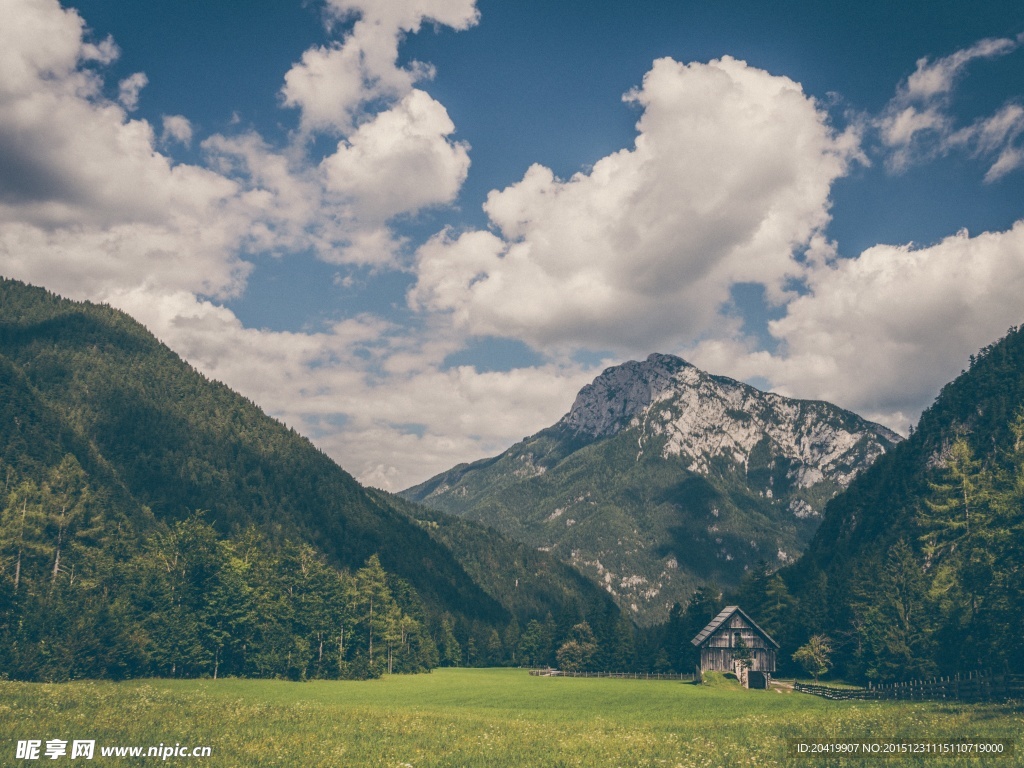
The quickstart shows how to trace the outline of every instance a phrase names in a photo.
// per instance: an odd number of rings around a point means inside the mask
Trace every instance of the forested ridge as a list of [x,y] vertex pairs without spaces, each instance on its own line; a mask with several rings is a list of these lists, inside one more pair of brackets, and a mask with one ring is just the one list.
[[585,659],[588,669],[634,670],[640,665],[651,668],[657,651],[645,646],[642,633],[619,610],[610,596],[575,569],[546,552],[539,551],[481,524],[424,507],[383,491],[373,491],[406,515],[449,549],[478,584],[511,612],[514,617],[502,634],[490,632],[482,649],[478,639],[461,638],[467,653],[463,661],[473,663],[550,666],[560,664],[557,653],[561,646],[572,639],[574,627],[585,623],[595,645]]
[[736,596],[783,645],[783,660],[814,637],[829,639],[832,651],[828,667],[837,675],[864,681],[897,681],[974,670],[1018,669],[1024,643],[1020,617],[1024,614],[1024,332],[1014,329],[971,359],[968,369],[942,389],[909,438],[879,460],[826,506],[825,518],[804,556],[794,565],[777,573],[758,573]]
[[372,554],[378,554],[384,568],[409,580],[424,598],[480,619],[506,620],[503,610],[476,587],[447,551],[396,511],[378,501],[306,439],[262,413],[253,403],[197,372],[128,316],[108,307],[68,301],[12,280],[0,282],[0,350],[12,388],[29,389],[18,396],[18,401],[34,400],[50,418],[45,427],[27,418],[6,422],[8,463],[17,468],[24,462],[17,445],[49,443],[49,465],[66,446],[95,480],[94,467],[107,467],[107,484],[124,488],[138,508],[147,508],[158,521],[181,520],[199,508],[222,534],[236,533],[253,523],[277,532],[275,536],[309,542],[342,567],[359,568]]
[[[386,494],[365,489],[308,441],[220,383],[206,379],[125,314],[105,306],[69,301],[14,280],[0,280],[0,623],[0,674],[31,679],[151,675],[232,675],[306,677],[371,676],[386,671],[412,671],[440,664],[516,663],[523,634],[527,659],[554,662],[557,646],[573,627],[587,620],[605,637],[621,618],[604,594],[564,571],[549,585],[547,575],[554,566],[543,553],[517,551],[503,540],[464,524],[458,537],[440,538],[407,502],[401,512]],[[485,548],[519,573],[513,590],[506,581],[481,578]],[[480,554],[461,552],[461,561],[476,567],[479,584],[448,547],[481,546]]]

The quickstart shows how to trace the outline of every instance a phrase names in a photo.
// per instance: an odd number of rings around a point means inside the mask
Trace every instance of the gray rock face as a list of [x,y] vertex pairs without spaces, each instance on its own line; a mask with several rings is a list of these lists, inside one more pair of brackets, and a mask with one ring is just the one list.
[[765,392],[729,378],[710,375],[672,355],[653,354],[643,362],[632,361],[609,369],[580,391],[569,413],[557,425],[594,439],[615,435],[627,429],[637,429],[637,460],[654,445],[664,458],[680,456],[690,459],[688,470],[707,476],[713,459],[724,458],[748,469],[752,452],[764,443],[772,455],[789,463],[788,476],[797,487],[808,488],[828,479],[845,488],[859,470],[874,462],[887,448],[903,439],[898,434],[825,402],[796,400]]
[[580,391],[570,411],[559,423],[579,434],[597,438],[615,434],[628,426],[636,415],[640,413],[671,388],[676,374],[686,368],[693,367],[679,358],[669,355],[651,354],[644,363],[632,361],[607,369],[593,382]]

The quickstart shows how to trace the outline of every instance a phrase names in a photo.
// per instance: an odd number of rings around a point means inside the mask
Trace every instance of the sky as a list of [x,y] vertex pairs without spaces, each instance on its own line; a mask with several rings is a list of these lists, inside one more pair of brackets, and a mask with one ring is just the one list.
[[973,354],[1024,320],[1024,4],[1013,2],[630,2],[450,0],[265,0],[259,4],[219,1],[0,0],[0,272],[72,298],[104,302],[128,312],[200,371],[227,384],[305,435],[363,483],[398,491],[461,462],[490,456],[561,418],[582,386],[610,365],[660,352],[788,396],[829,400],[904,433]]

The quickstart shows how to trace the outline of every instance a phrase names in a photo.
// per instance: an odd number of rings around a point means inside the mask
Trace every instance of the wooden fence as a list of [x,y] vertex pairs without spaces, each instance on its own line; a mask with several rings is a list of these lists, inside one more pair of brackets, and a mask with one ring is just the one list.
[[672,680],[686,682],[694,682],[694,674],[668,673],[608,672],[580,671],[566,671],[554,669],[533,669],[529,674],[533,676],[556,677],[595,678],[637,679],[652,680]]
[[998,674],[972,672],[945,677],[880,685],[871,685],[867,688],[841,688],[822,685],[795,683],[793,690],[836,700],[868,699],[873,700],[946,700],[969,701],[992,701],[1024,698],[1024,675]]

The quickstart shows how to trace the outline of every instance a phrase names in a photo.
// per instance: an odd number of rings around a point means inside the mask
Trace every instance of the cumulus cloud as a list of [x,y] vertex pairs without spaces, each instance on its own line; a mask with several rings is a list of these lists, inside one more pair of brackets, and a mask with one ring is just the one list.
[[193,135],[193,128],[191,123],[185,116],[179,115],[165,115],[162,119],[163,130],[161,136],[162,142],[167,143],[173,141],[181,144],[187,147],[191,146]]
[[[84,39],[84,25],[77,13],[53,2],[9,3],[0,35],[0,175],[0,264],[4,272],[80,297],[100,298],[112,287],[146,284],[223,296],[237,291],[247,269],[234,250],[248,225],[237,205],[240,186],[236,181],[199,166],[176,165],[154,150],[154,133],[148,122],[129,119],[124,107],[102,97],[102,79],[87,62],[110,63],[117,51],[111,40],[95,44]],[[142,79],[136,78],[126,91],[141,87]]]
[[414,88],[402,99],[361,125],[351,136],[340,141],[336,151],[314,166],[302,153],[277,150],[254,132],[228,137],[216,134],[201,143],[211,167],[245,184],[247,191],[239,196],[239,205],[254,222],[245,236],[245,249],[255,252],[311,249],[325,262],[393,267],[405,242],[390,227],[391,219],[453,201],[466,177],[470,163],[467,145],[450,139],[454,126],[443,106],[424,92]]
[[958,375],[970,356],[1024,320],[1020,298],[1024,293],[1024,224],[1023,220],[1005,232],[986,232],[973,237],[963,231],[929,247],[877,245],[854,258],[836,260],[812,268],[808,280],[809,292],[789,303],[785,316],[769,324],[771,334],[783,344],[779,352],[753,351],[732,340],[706,341],[691,353],[696,363],[743,378],[766,376],[782,394],[832,401],[905,432],[943,384]]
[[349,139],[340,143],[337,151],[322,162],[327,188],[349,202],[356,217],[365,222],[384,222],[400,213],[413,212],[426,206],[450,202],[454,199],[467,175],[470,162],[467,145],[447,139],[456,129],[444,107],[421,90],[413,89],[394,107],[378,114],[371,120],[362,124]]
[[505,372],[480,372],[469,366],[444,368],[443,359],[458,348],[458,342],[424,329],[417,333],[370,314],[348,319],[317,333],[289,333],[245,328],[231,311],[184,291],[155,295],[142,289],[113,294],[109,300],[158,332],[162,340],[204,372],[254,400],[271,413],[309,437],[361,481],[395,491],[421,481],[461,461],[470,461],[505,450],[509,444],[557,420],[570,406],[578,389],[597,372],[577,365],[552,363]]
[[996,114],[978,119],[970,126],[958,128],[951,107],[952,94],[970,62],[1004,56],[1016,51],[1024,41],[1024,37],[984,39],[967,48],[935,60],[925,57],[918,60],[915,71],[898,86],[896,94],[875,122],[887,154],[886,165],[892,172],[902,172],[912,164],[960,148],[991,162],[985,181],[991,182],[1020,167],[1024,161],[1018,140],[1024,130],[1024,110],[1015,103],[1006,103]]
[[462,30],[475,24],[479,16],[474,0],[399,0],[383,3],[372,0],[327,0],[327,13],[331,27],[351,24],[340,41],[308,49],[286,75],[281,93],[284,105],[300,110],[298,144],[316,134],[340,135],[336,149],[319,163],[320,179],[337,220],[346,222],[345,232],[328,247],[318,249],[322,257],[330,262],[393,265],[404,242],[387,225],[392,218],[417,212],[424,207],[449,203],[457,196],[469,169],[469,145],[451,138],[456,129],[443,106],[414,85],[433,76],[433,67],[417,61],[398,66],[398,47],[406,35],[419,31],[426,22]]
[[141,91],[148,83],[148,78],[143,72],[137,72],[119,82],[119,95],[118,99],[122,106],[128,111],[135,111],[138,106]]
[[474,0],[395,0],[391,2],[377,2],[373,0],[328,0],[327,6],[332,20],[340,24],[352,18],[357,19],[342,41],[309,49],[286,75],[282,95],[285,106],[299,108],[301,128],[303,132],[330,131],[346,134],[355,129],[367,104],[374,101],[399,99],[407,94],[418,81],[432,77],[433,69],[418,61],[403,67],[397,65],[399,44],[406,34],[418,32],[425,21],[459,30],[466,29],[476,23],[479,17]]
[[659,59],[644,77],[643,86],[624,97],[643,109],[634,146],[600,159],[591,170],[561,181],[547,168],[535,164],[516,185],[489,194],[485,209],[496,232],[441,233],[418,250],[418,282],[408,298],[415,309],[450,313],[453,323],[471,333],[518,337],[540,348],[575,345],[599,349],[638,350],[694,338],[712,326],[733,282],[763,282],[773,299],[782,300],[788,281],[804,269],[798,257],[829,222],[829,186],[858,154],[857,135],[832,131],[822,110],[793,82],[727,57],[704,64]]
[[[469,161],[466,147],[448,138],[454,128],[443,107],[416,89],[359,129],[321,169],[291,148],[273,149],[259,135],[210,136],[201,144],[207,165],[176,164],[157,147],[172,141],[188,144],[193,138],[192,124],[182,115],[165,116],[159,139],[150,122],[129,117],[147,80],[140,72],[121,81],[117,102],[105,98],[102,68],[119,54],[113,40],[90,42],[81,16],[51,0],[9,3],[0,38],[0,270],[79,298],[103,299],[113,291],[146,284],[153,292],[185,290],[222,298],[240,293],[251,267],[244,259],[248,253],[315,251],[327,260],[378,264],[391,262],[401,242],[387,227],[387,218],[452,199],[465,177]],[[375,164],[391,169],[375,188],[371,167]],[[405,163],[410,174],[399,179],[399,166]]]

